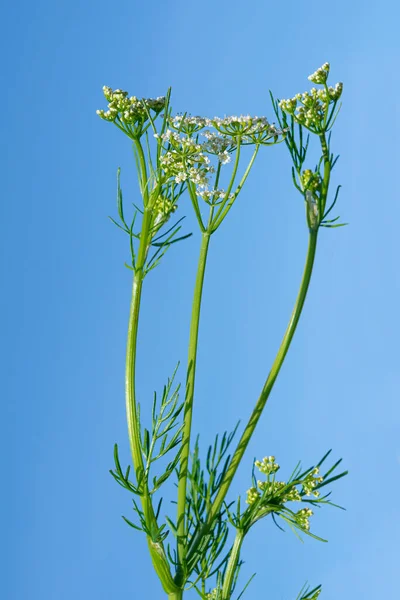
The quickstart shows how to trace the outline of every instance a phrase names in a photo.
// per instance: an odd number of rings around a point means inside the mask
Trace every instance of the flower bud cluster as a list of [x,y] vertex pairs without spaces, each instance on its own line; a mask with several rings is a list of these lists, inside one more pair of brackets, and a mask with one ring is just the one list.
[[302,483],[302,491],[307,497],[312,495],[317,498],[321,494],[315,488],[318,484],[323,482],[323,477],[319,476],[319,470],[317,466],[306,476]]
[[161,112],[165,104],[165,97],[159,97],[155,99],[150,98],[141,100],[134,96],[128,97],[128,92],[118,89],[114,90],[107,86],[103,86],[103,92],[108,104],[108,111],[100,110],[96,111],[97,115],[101,118],[107,121],[119,121],[128,124],[135,124],[139,122],[145,122],[148,118],[147,110],[152,110],[157,114]]
[[272,473],[274,473],[279,470],[280,466],[275,462],[275,457],[273,456],[267,456],[269,457],[264,457],[262,461],[256,460],[254,464],[258,468],[260,472],[265,474],[268,475]]
[[313,511],[311,509],[307,508],[303,508],[296,513],[295,518],[295,519],[299,526],[303,528],[308,531],[310,528],[309,518],[313,515]]
[[251,487],[251,488],[247,490],[246,495],[247,495],[246,499],[246,503],[250,505],[251,505],[260,498],[260,493],[256,487]]
[[257,481],[257,487],[253,487],[248,490],[247,493],[246,503],[250,505],[263,495],[268,501],[273,497],[277,502],[282,504],[291,501],[301,501],[301,496],[295,485],[288,487],[288,483],[275,480],[275,473],[279,470],[280,466],[276,461],[274,456],[266,456],[262,461],[256,460],[254,464],[262,474],[267,475],[267,481]]
[[209,600],[217,600],[218,596],[218,592],[219,592],[218,588],[216,588],[211,591],[211,592],[206,594],[206,599]]
[[174,212],[177,208],[176,204],[175,204],[170,200],[161,196],[156,199],[154,206],[154,209],[157,214],[168,215],[172,212]]
[[325,84],[327,80],[329,73],[330,67],[330,63],[326,62],[312,74],[307,78],[312,82],[316,84]]
[[[287,483],[285,482],[272,480],[274,481],[257,481],[257,487],[253,487],[248,490],[247,491],[246,503],[250,505],[252,504],[261,497],[261,493],[265,495],[265,498],[269,501],[273,498],[281,504],[288,502],[298,501],[302,500],[300,493],[294,485],[287,489]],[[283,494],[283,490],[285,490]]]
[[309,169],[307,169],[302,172],[301,179],[302,183],[305,190],[307,189],[313,192],[318,192],[320,188],[321,182],[321,178],[319,174],[314,172]]
[[[302,501],[302,496],[314,496],[314,498],[318,498],[320,494],[316,488],[318,484],[322,483],[323,479],[319,474],[319,470],[317,466],[309,472],[301,481],[291,485],[283,481],[275,481],[275,474],[280,468],[276,461],[274,456],[267,456],[261,461],[258,460],[254,463],[260,472],[267,476],[266,481],[257,481],[257,486],[250,488],[247,492],[246,503],[250,505],[263,496],[268,504],[273,497],[274,503],[283,504],[287,502]],[[297,488],[301,486],[301,491]]]
[[169,218],[172,213],[176,211],[177,205],[173,202],[167,198],[159,196],[154,204],[154,212],[155,214],[154,227],[157,227],[166,222]]
[[324,64],[308,78],[314,83],[321,84],[325,87],[319,89],[313,88],[309,91],[296,94],[293,98],[281,100],[279,103],[281,110],[293,116],[298,123],[308,128],[312,131],[319,132],[323,129],[327,116],[330,104],[337,102],[341,95],[343,90],[343,83],[338,83],[333,87],[326,84],[329,73],[329,63]]
[[301,501],[301,497],[295,485],[287,489],[282,493],[287,486],[287,482],[271,481],[264,481],[266,482],[257,481],[258,488],[263,492],[266,492],[266,495],[268,498],[275,497],[273,498],[280,497],[280,502],[285,503],[291,501]]

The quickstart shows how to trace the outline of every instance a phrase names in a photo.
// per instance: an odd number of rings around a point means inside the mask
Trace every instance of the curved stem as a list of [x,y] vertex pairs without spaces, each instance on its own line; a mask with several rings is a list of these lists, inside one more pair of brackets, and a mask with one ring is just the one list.
[[197,356],[198,335],[199,329],[201,303],[205,271],[210,237],[210,233],[206,232],[202,232],[202,238],[193,301],[189,341],[188,360],[184,416],[184,423],[182,435],[182,450],[180,462],[178,489],[177,524],[178,536],[178,553],[179,565],[176,578],[178,584],[183,583],[184,569],[184,565],[186,554],[186,532],[185,515],[186,501],[187,473],[190,449],[190,441],[193,405],[195,380]]
[[[140,429],[137,406],[135,385],[136,379],[136,363],[139,316],[145,265],[149,246],[151,220],[152,216],[150,211],[145,208],[143,216],[142,227],[140,238],[140,243],[133,282],[132,296],[129,321],[126,357],[125,387],[126,391],[126,408],[129,438],[132,458],[138,484],[142,491],[140,498],[146,524],[150,532],[156,534],[159,530],[146,479],[140,441]],[[174,592],[177,588],[173,581],[169,566],[162,543],[152,541],[151,537],[147,536],[148,545],[153,565],[166,592]]]
[[232,592],[232,588],[234,583],[237,566],[240,558],[240,554],[241,548],[245,535],[244,531],[238,528],[236,535],[232,548],[230,552],[229,560],[227,564],[222,591],[222,600],[230,600]]
[[140,243],[133,282],[132,295],[129,320],[126,356],[125,386],[126,394],[126,407],[129,439],[134,467],[138,481],[143,480],[144,468],[141,450],[135,386],[136,370],[137,339],[142,288],[144,275],[143,270],[147,255],[148,247],[148,240],[151,222],[151,214],[146,208],[143,215],[142,228],[140,239]]
[[235,474],[269,397],[274,384],[277,378],[289,348],[298,323],[301,315],[311,278],[316,251],[317,239],[317,231],[310,231],[309,236],[309,243],[305,266],[299,291],[293,311],[288,325],[269,374],[253,411],[231,460],[229,466],[223,479],[220,488],[209,513],[207,521],[194,540],[191,546],[188,558],[192,557],[201,539],[210,529],[212,523],[220,510]]

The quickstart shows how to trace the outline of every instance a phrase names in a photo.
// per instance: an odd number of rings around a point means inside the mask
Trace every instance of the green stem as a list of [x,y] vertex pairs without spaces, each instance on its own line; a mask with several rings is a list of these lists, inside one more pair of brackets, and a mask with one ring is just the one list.
[[149,197],[148,182],[147,170],[145,157],[142,145],[140,141],[136,138],[133,139],[136,149],[138,153],[140,169],[141,191],[143,198],[145,207],[147,206]]
[[140,434],[138,421],[137,408],[135,385],[135,377],[137,346],[137,341],[140,307],[144,275],[143,270],[147,255],[148,247],[148,242],[151,220],[151,212],[145,209],[143,216],[142,227],[140,238],[140,243],[133,282],[132,295],[129,320],[126,359],[125,385],[126,393],[126,407],[129,439],[134,467],[138,479],[142,479],[144,471],[144,467],[140,443]]
[[237,145],[236,156],[231,178],[222,203],[217,211],[217,213],[214,218],[213,223],[213,227],[212,231],[216,231],[215,223],[218,221],[221,214],[223,212],[227,202],[229,201],[229,196],[233,187],[236,176],[238,169],[240,158],[241,140],[239,136],[237,139]]
[[321,216],[323,215],[325,210],[328,192],[330,180],[331,168],[331,164],[328,147],[325,134],[324,133],[319,136],[324,160],[324,173],[321,188]]
[[293,311],[288,325],[269,374],[255,407],[243,433],[224,477],[217,495],[212,506],[206,522],[192,543],[188,557],[188,559],[193,556],[200,542],[202,537],[208,533],[215,518],[219,512],[244,453],[256,427],[284,361],[301,315],[311,278],[316,251],[317,239],[317,231],[310,231],[308,249],[304,271],[299,291]]
[[219,227],[227,215],[242,188],[248,176],[256,158],[259,149],[259,145],[256,145],[254,152],[244,174],[234,193],[233,197],[227,203],[222,205],[223,209],[222,213],[218,213],[218,214],[213,222],[213,233]]
[[180,462],[178,489],[177,523],[178,535],[178,553],[179,565],[176,578],[177,584],[182,584],[184,577],[184,566],[186,554],[186,534],[185,517],[186,501],[187,473],[190,449],[190,441],[194,393],[200,316],[200,312],[204,279],[210,237],[210,233],[206,231],[202,233],[202,238],[193,300],[189,342],[184,417],[184,425],[182,435],[182,450]]
[[237,529],[236,536],[230,554],[224,578],[222,593],[222,600],[230,600],[236,572],[237,567],[240,557],[240,553],[242,544],[245,536],[245,532],[241,529]]
[[170,593],[168,596],[168,600],[182,600],[183,596],[183,590],[179,590],[176,592]]
[[[136,363],[138,330],[140,307],[144,274],[144,268],[147,256],[149,245],[151,221],[152,216],[151,211],[145,208],[143,217],[138,254],[133,282],[132,296],[128,329],[125,382],[126,394],[126,407],[129,439],[133,463],[138,483],[142,489],[141,502],[146,523],[150,531],[155,533],[159,530],[147,484],[145,479],[144,466],[140,441],[140,432],[138,416],[135,385],[136,377]],[[177,588],[173,581],[169,566],[162,543],[153,542],[149,536],[147,539],[150,553],[154,567],[166,592],[175,591]]]

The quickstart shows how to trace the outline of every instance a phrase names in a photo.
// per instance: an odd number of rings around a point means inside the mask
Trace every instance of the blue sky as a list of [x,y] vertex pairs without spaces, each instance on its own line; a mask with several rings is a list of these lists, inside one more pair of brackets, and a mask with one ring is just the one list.
[[[367,7],[361,1],[328,3],[202,1],[141,2],[38,2],[9,3],[3,12],[2,56],[8,56],[3,67],[3,142],[1,152],[3,211],[1,243],[3,336],[2,503],[4,547],[2,597],[12,600],[163,598],[141,540],[119,517],[130,512],[130,498],[109,477],[115,440],[128,460],[123,391],[124,350],[130,289],[130,273],[123,265],[129,254],[125,238],[106,218],[115,211],[115,170],[121,165],[124,195],[135,198],[134,166],[129,141],[94,114],[104,104],[101,86],[121,87],[138,96],[159,96],[172,86],[174,110],[199,114],[272,114],[267,90],[283,98],[308,88],[307,75],[329,59],[333,82],[344,81],[343,108],[333,133],[332,146],[341,155],[333,180],[343,185],[339,208],[347,228],[322,231],[310,294],[294,343],[232,491],[247,490],[252,457],[274,453],[288,472],[298,459],[311,464],[330,448],[351,472],[334,490],[334,497],[348,512],[327,509],[315,518],[315,531],[330,540],[325,546],[308,539],[302,545],[289,532],[283,533],[263,522],[244,546],[244,576],[259,573],[245,597],[293,600],[305,581],[324,584],[323,600],[394,597],[398,582],[400,463],[399,358],[399,208],[395,177],[399,162],[398,5],[388,0]],[[266,376],[289,315],[301,275],[307,240],[302,203],[291,184],[289,158],[283,146],[263,150],[236,207],[212,241],[202,315],[195,428],[205,446],[215,432],[232,428],[238,418],[246,419]],[[183,246],[172,250],[146,282],[140,331],[139,389],[143,405],[164,382],[179,360],[185,360],[195,260],[199,241],[188,203],[186,227],[196,233]]]

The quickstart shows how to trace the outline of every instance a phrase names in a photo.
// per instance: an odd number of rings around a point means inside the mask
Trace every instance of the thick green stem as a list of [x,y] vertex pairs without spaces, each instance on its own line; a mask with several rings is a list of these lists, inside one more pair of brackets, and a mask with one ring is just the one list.
[[129,439],[134,467],[137,476],[140,481],[143,477],[144,467],[140,444],[140,434],[138,421],[135,385],[136,354],[139,317],[141,299],[143,280],[143,270],[147,255],[148,240],[151,221],[151,213],[145,209],[143,216],[142,229],[140,239],[140,243],[133,283],[128,332],[126,359],[125,385],[126,395],[126,407]]
[[179,565],[176,580],[178,584],[182,584],[184,576],[184,566],[186,554],[186,521],[185,517],[186,503],[187,473],[190,450],[190,442],[192,418],[194,393],[196,369],[199,326],[202,295],[205,271],[210,238],[210,234],[207,231],[202,233],[202,238],[193,301],[189,340],[188,359],[184,416],[184,425],[182,435],[182,449],[179,472],[177,517],[178,533],[178,553]]
[[[133,463],[138,483],[142,489],[141,502],[144,515],[149,530],[153,532],[158,531],[157,523],[147,484],[144,477],[144,464],[141,449],[135,385],[136,377],[136,362],[138,329],[141,298],[144,275],[144,268],[147,256],[149,243],[152,212],[145,208],[143,217],[139,248],[133,284],[128,331],[126,358],[125,386],[126,390],[126,407],[129,439]],[[155,543],[148,537],[148,545],[154,567],[166,592],[175,591],[177,588],[173,581],[164,549],[161,543]]]
[[188,558],[192,557],[203,536],[207,534],[210,529],[212,523],[219,512],[244,453],[257,425],[283,363],[299,321],[309,286],[313,268],[317,242],[317,231],[310,231],[308,249],[304,271],[299,291],[291,317],[280,346],[271,369],[255,407],[243,433],[224,477],[217,495],[211,508],[207,521],[196,537],[191,545],[190,552]]
[[238,528],[236,535],[233,546],[231,550],[224,578],[222,593],[222,600],[230,600],[235,576],[238,563],[240,558],[240,554],[241,548],[245,535],[244,531]]
[[177,592],[171,593],[168,596],[168,600],[182,600],[183,596],[183,590],[178,590]]

